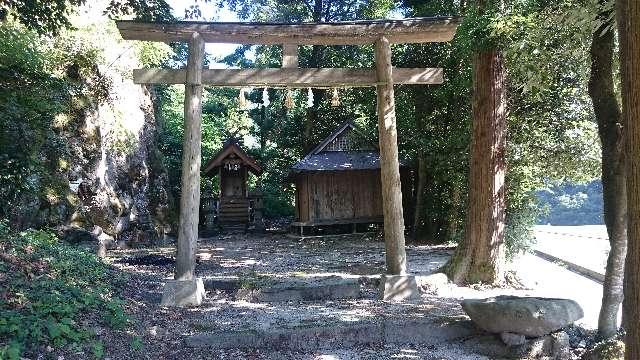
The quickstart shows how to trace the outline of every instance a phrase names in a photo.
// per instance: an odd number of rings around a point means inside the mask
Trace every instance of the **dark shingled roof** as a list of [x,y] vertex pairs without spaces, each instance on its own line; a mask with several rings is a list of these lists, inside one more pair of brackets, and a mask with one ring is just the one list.
[[[289,173],[289,180],[296,174],[304,172],[327,171],[360,170],[371,170],[380,169],[380,156],[378,150],[360,150],[338,151],[324,151],[328,144],[347,130],[354,130],[361,136],[363,136],[351,122],[346,122],[309,153],[300,161],[292,166]],[[406,161],[400,158],[400,166],[406,166]],[[376,146],[373,142],[372,147]]]
[[297,163],[292,168],[293,171],[326,171],[349,170],[380,169],[379,160],[379,151],[327,151],[307,156]]
[[[291,167],[291,172],[296,173],[310,171],[329,171],[352,170],[357,170],[380,169],[379,151],[363,151],[357,150],[355,151],[327,151],[307,156]],[[401,160],[401,166],[405,166],[405,162]]]

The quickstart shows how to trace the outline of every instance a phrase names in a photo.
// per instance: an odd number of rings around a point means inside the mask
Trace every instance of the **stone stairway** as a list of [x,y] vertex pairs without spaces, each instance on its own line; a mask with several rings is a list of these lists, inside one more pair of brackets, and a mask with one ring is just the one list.
[[337,321],[333,323],[328,323],[321,321],[305,323],[301,326],[284,326],[231,331],[207,331],[189,336],[185,340],[186,345],[191,347],[210,346],[224,349],[247,348],[282,349],[306,351],[341,348],[350,348],[375,345],[379,346],[408,344],[424,346],[429,346],[462,339],[470,336],[476,331],[470,321],[463,320],[450,323],[442,323],[441,319],[435,318],[428,318],[409,320],[386,318],[382,317],[369,321]]
[[[283,349],[299,351],[340,348],[356,348],[362,346],[382,346],[392,344],[411,344],[427,346],[467,337],[475,331],[472,324],[467,319],[456,314],[426,313],[420,303],[386,303],[378,299],[379,278],[374,276],[343,277],[339,276],[291,276],[293,277],[215,278],[204,279],[205,288],[211,292],[223,292],[236,301],[240,301],[242,309],[235,320],[223,320],[220,311],[210,315],[199,316],[191,320],[191,327],[198,330],[185,337],[185,345],[192,347],[210,347],[220,349]],[[260,309],[270,309],[267,313]],[[394,309],[389,313],[387,307]],[[397,316],[398,311],[404,316]],[[233,324],[230,329],[226,324]]]
[[226,228],[227,227],[242,225],[249,223],[249,200],[246,198],[224,198],[220,201],[218,220],[220,224]]
[[422,355],[429,354],[425,359],[467,360],[505,358],[533,358],[565,359],[568,343],[561,333],[530,340],[524,346],[514,347],[505,345],[498,336],[479,331],[459,307],[457,299],[447,299],[424,294],[419,301],[395,303],[379,300],[379,276],[293,275],[269,276],[212,277],[204,279],[205,287],[215,299],[210,299],[209,308],[189,313],[188,330],[183,333],[186,347],[213,349],[217,351],[261,351],[266,354],[287,351],[315,354],[326,351],[330,353],[337,349],[348,350],[355,354],[365,351],[376,352],[382,349],[404,349],[408,351],[420,351]]

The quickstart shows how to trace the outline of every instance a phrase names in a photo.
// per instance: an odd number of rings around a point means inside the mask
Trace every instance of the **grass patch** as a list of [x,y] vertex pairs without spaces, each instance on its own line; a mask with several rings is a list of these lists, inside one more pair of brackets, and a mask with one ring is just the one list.
[[0,221],[0,359],[18,359],[22,356],[28,356],[47,346],[61,348],[67,346],[75,350],[83,349],[99,358],[105,353],[102,343],[95,341],[95,336],[90,326],[97,323],[115,329],[124,329],[129,321],[123,309],[124,302],[114,295],[114,291],[125,279],[99,260],[94,254],[65,244],[53,232],[40,230],[29,230],[21,233],[11,232],[6,222]]

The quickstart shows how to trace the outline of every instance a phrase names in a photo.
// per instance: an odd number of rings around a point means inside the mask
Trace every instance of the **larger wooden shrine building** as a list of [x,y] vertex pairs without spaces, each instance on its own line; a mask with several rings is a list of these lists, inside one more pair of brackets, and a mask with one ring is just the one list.
[[[295,183],[295,220],[291,225],[295,233],[300,236],[309,235],[319,228],[333,226],[349,226],[355,232],[369,224],[381,224],[383,220],[383,212],[380,167],[380,155],[377,145],[364,134],[351,122],[346,122],[325,139],[290,169],[289,179]],[[411,179],[409,170],[401,160],[400,168],[403,198],[403,205],[405,217],[410,213],[411,189]]]
[[[204,170],[205,176],[212,177],[219,176],[219,198],[215,196],[210,196],[211,200],[207,205],[207,214],[212,215],[211,219],[205,219],[205,223],[210,224],[214,222],[221,226],[238,225],[245,226],[260,219],[261,202],[262,197],[260,193],[249,191],[248,184],[249,172],[257,176],[262,173],[262,169],[253,158],[248,155],[239,145],[235,139],[228,139],[218,153],[206,163]],[[207,193],[202,197],[207,200]]]

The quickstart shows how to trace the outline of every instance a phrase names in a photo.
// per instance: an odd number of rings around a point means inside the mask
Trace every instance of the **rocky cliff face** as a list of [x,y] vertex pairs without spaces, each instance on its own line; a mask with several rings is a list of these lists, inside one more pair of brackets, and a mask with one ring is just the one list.
[[[119,97],[112,99],[111,103],[100,106],[96,111],[88,113],[85,119],[87,128],[91,128],[94,133],[91,138],[99,139],[96,147],[84,141],[78,144],[78,150],[83,153],[97,151],[98,156],[86,164],[77,164],[76,171],[70,173],[70,182],[77,185],[76,192],[79,204],[69,219],[69,225],[93,230],[97,236],[102,232],[116,238],[119,243],[138,244],[148,244],[153,243],[171,230],[171,203],[168,190],[168,177],[162,164],[159,151],[156,146],[157,130],[151,95],[145,88],[124,82],[114,86],[112,94]],[[96,154],[92,154],[81,158],[91,157]]]
[[[94,161],[82,165],[75,177],[79,205],[69,221],[71,225],[81,225],[85,228],[92,228],[94,233],[99,235],[101,231],[116,238],[119,244],[153,244],[171,230],[172,216],[172,202],[168,188],[168,177],[161,160],[161,155],[157,147],[157,124],[151,92],[146,87],[134,84],[130,76],[133,69],[142,67],[132,44],[120,41],[113,24],[109,23],[102,28],[103,39],[101,47],[104,55],[104,62],[96,71],[110,83],[109,99],[86,113],[84,126],[93,133],[91,138],[98,140],[96,155]],[[80,151],[95,151],[93,145],[84,150],[83,144],[79,144]],[[96,11],[96,7],[87,9],[88,14]]]
[[[84,30],[78,40],[96,48],[100,53],[100,62],[92,67],[90,76],[78,74],[78,80],[85,91],[73,100],[81,103],[59,129],[60,140],[68,143],[69,154],[66,158],[65,170],[60,175],[68,186],[64,196],[58,196],[58,201],[40,201],[37,205],[37,214],[33,220],[34,225],[50,225],[64,223],[63,229],[71,239],[100,238],[103,242],[122,245],[153,244],[171,231],[173,216],[172,201],[168,187],[168,177],[157,146],[158,127],[154,110],[153,95],[146,87],[134,84],[130,76],[133,69],[142,67],[135,43],[121,41],[113,22],[103,19],[100,4],[92,4],[81,11],[75,25]],[[92,236],[80,229],[93,232]]]

